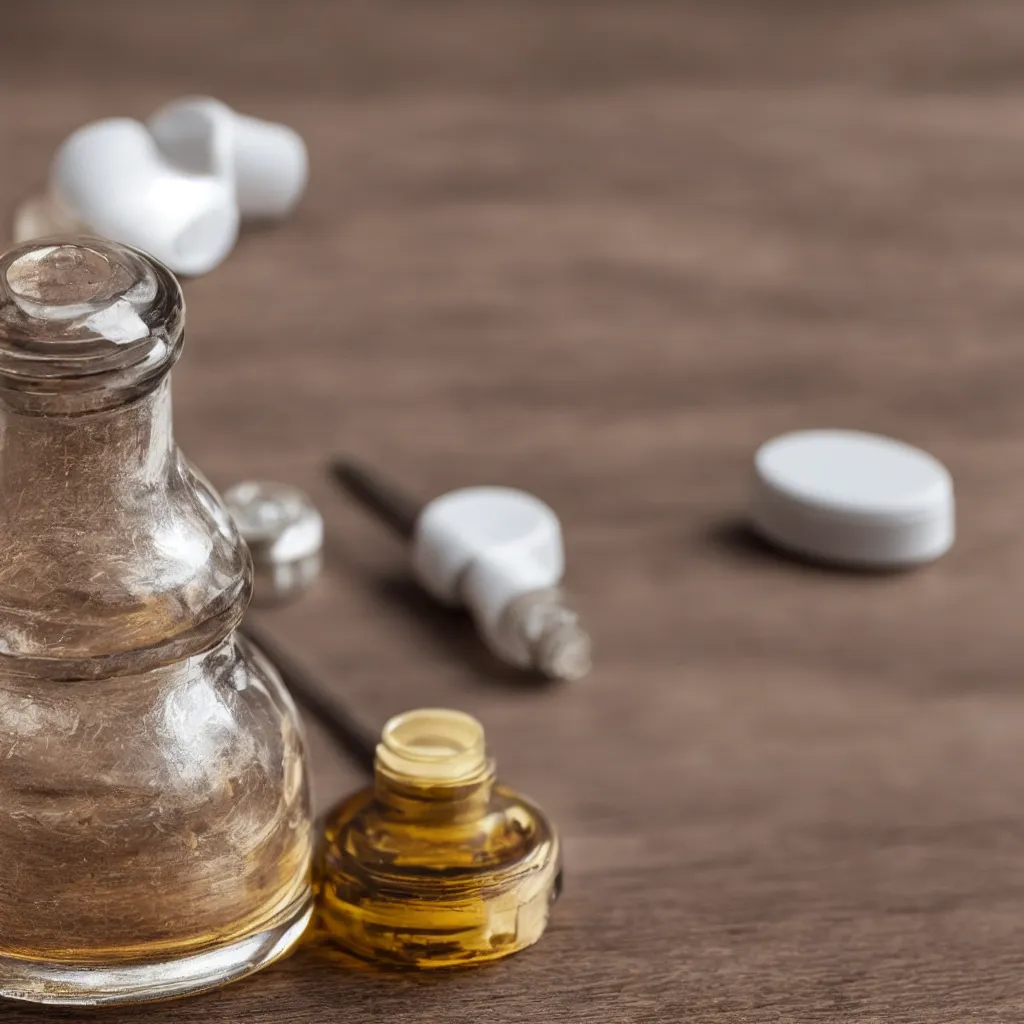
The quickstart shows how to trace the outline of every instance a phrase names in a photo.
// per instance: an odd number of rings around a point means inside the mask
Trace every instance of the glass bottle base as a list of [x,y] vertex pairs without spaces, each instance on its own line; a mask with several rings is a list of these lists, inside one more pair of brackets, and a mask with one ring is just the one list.
[[312,912],[312,900],[308,891],[295,907],[289,909],[268,928],[228,945],[169,960],[91,963],[40,961],[0,955],[0,996],[30,1002],[69,1006],[93,1006],[157,1001],[200,993],[242,978],[262,969],[288,953],[304,933]]

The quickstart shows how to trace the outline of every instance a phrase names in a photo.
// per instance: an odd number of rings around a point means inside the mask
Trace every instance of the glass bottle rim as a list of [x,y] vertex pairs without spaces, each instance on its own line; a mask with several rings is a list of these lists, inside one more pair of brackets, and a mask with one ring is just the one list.
[[8,404],[18,404],[32,411],[76,412],[120,404],[152,389],[178,358],[183,340],[185,304],[179,283],[167,268],[142,251],[102,238],[80,235],[62,235],[25,242],[0,254],[0,394]]

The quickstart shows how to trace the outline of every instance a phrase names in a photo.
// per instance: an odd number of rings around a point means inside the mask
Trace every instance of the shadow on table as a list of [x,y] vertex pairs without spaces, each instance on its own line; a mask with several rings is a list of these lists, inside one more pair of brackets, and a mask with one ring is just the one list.
[[489,683],[516,689],[542,689],[552,685],[553,681],[536,672],[505,664],[490,652],[478,634],[470,616],[461,609],[441,605],[424,591],[411,576],[400,570],[375,571],[353,559],[329,535],[325,538],[324,561],[328,571],[334,571],[360,583],[381,606],[394,610],[407,621],[446,659],[456,661],[473,670],[478,677]]

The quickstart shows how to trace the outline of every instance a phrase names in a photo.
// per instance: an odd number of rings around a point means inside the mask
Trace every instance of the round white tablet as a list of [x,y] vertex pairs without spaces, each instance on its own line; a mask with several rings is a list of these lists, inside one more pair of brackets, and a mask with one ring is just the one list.
[[951,548],[956,533],[952,478],[943,464],[926,452],[893,439],[862,432],[841,430],[813,430],[785,434],[762,445],[755,454],[752,511],[754,527],[768,540],[795,553],[829,562],[875,568],[908,567],[935,559]]

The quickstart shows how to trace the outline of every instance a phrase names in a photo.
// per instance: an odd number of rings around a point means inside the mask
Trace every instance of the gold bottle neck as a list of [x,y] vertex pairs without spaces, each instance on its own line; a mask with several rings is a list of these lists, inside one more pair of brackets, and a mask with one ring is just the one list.
[[404,818],[440,824],[450,824],[476,820],[486,814],[495,777],[494,761],[487,756],[483,729],[479,722],[464,713],[445,709],[419,709],[395,717],[387,723],[376,751],[374,788],[376,799],[388,813]]

